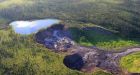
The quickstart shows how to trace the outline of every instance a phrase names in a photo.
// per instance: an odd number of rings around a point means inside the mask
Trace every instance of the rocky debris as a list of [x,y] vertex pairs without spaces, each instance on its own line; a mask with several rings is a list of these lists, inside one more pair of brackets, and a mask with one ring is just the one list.
[[46,38],[45,41],[45,46],[50,49],[53,49],[57,51],[66,51],[74,45],[74,42],[70,39],[66,37],[60,37],[62,38],[58,37],[60,38],[55,37],[53,38]]
[[45,30],[43,30],[39,32],[36,34],[36,38],[37,42],[38,42],[45,45],[46,47],[55,51],[66,51],[71,48],[71,47],[75,45],[75,44],[71,39],[69,36],[70,33],[69,33],[65,30],[63,25],[59,24],[61,25],[53,25],[52,27],[48,28]]
[[[72,69],[74,69],[79,70],[79,66],[79,65],[73,65],[78,63],[76,62],[80,62],[83,61],[81,62],[85,64],[83,65],[84,64],[80,65],[80,68],[81,66],[80,70],[82,71],[87,71],[86,69],[93,67],[91,68],[93,69],[97,67],[112,73],[114,75],[120,75],[124,74],[123,71],[119,65],[119,61],[121,57],[134,52],[140,51],[140,48],[137,48],[129,49],[124,52],[118,53],[110,52],[98,49],[99,48],[89,47],[77,46],[79,47],[75,47],[71,53],[71,54],[66,56],[64,59],[64,64],[68,67]],[[73,60],[73,58],[76,58],[75,53],[79,58],[79,55],[82,60],[79,61],[80,60]],[[72,58],[67,58],[70,56]],[[115,56],[118,55],[117,57]],[[71,62],[72,60],[72,64]],[[70,61],[67,61],[68,60]]]
[[63,30],[64,29],[64,25],[58,24],[56,25],[54,25],[46,29],[42,30],[41,30],[37,33],[35,35],[35,39],[38,43],[43,44],[45,44],[45,40],[44,42],[45,38],[50,37],[50,39],[53,35],[54,30]]
[[113,57],[115,58],[113,59],[117,59],[127,55],[132,53],[140,51],[140,48],[129,48],[131,49],[127,49],[126,51],[118,53],[115,53]]
[[[69,55],[64,58],[64,64],[68,67],[72,69],[76,69],[79,70],[79,66],[80,65],[80,67],[81,67],[80,70],[83,70],[83,68],[86,72],[87,70],[84,69],[86,69],[89,67],[92,67],[93,69],[97,67],[100,68],[101,68],[110,72],[114,74],[118,74],[119,75],[118,73],[122,72],[121,71],[119,67],[119,64],[116,63],[116,60],[112,59],[113,54],[110,53],[102,50],[98,50],[97,48],[93,48],[87,47],[80,46],[76,47],[74,50],[73,48],[72,54]],[[79,61],[80,60],[73,60],[73,58],[78,58],[74,55],[77,55],[79,58],[79,55],[82,60]],[[81,62],[85,64],[83,65],[82,63],[81,65],[80,64],[78,65],[73,65],[78,63],[76,62],[80,62],[83,61]],[[70,57],[72,58],[67,58]],[[67,61],[68,60],[70,61]]]

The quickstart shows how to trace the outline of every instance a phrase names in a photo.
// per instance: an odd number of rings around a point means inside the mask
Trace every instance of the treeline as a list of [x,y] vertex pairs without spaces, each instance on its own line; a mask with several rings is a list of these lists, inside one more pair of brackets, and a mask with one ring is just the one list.
[[73,0],[33,0],[34,1],[30,0],[34,3],[30,4],[26,3],[21,5],[12,5],[12,7],[8,7],[3,9],[1,7],[0,12],[0,17],[5,19],[9,21],[18,20],[29,20],[43,18],[56,18],[69,21],[73,20],[74,21],[86,23],[91,23],[99,25],[109,29],[118,31],[121,35],[126,35],[124,36],[138,38],[140,33],[140,12],[139,8],[140,4],[137,3],[140,1],[126,0],[121,0],[115,1],[116,0],[107,1],[109,0],[102,1],[98,0],[100,1],[94,0],[95,1],[87,0],[88,1],[80,0],[75,1]]

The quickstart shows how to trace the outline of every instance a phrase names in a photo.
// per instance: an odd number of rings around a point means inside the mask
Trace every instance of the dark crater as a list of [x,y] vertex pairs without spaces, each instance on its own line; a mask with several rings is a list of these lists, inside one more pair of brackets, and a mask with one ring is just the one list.
[[76,70],[82,70],[80,69],[84,66],[84,62],[82,58],[79,54],[75,54],[66,56],[65,57],[63,62],[68,68]]

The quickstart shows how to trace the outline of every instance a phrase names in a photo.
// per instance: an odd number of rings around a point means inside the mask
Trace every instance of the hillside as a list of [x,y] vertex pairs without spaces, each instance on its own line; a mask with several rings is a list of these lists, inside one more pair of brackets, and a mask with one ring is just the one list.
[[26,19],[44,18],[48,17],[53,18],[57,18],[68,21],[69,22],[74,21],[82,23],[91,23],[99,25],[109,29],[117,31],[124,35],[131,37],[139,37],[138,35],[140,32],[139,19],[140,21],[139,14],[140,10],[139,9],[140,4],[139,0],[103,0],[105,1],[99,0],[75,0],[47,0],[49,1],[41,0],[18,0],[7,0],[0,3],[1,8],[0,9],[0,16],[2,19],[0,20],[7,20],[7,21],[23,19],[28,20]]
[[[63,60],[67,53],[55,53],[51,51],[35,41],[35,33],[28,36],[23,36],[15,33],[9,25],[12,21],[21,20],[34,20],[48,18],[53,19],[51,18],[62,20],[64,25],[68,27],[73,36],[73,40],[78,44],[84,46],[94,46],[106,51],[120,51],[132,47],[140,47],[140,8],[139,10],[140,4],[140,0],[0,0],[0,56],[0,75],[47,75],[102,75],[112,75],[104,71],[99,68],[96,69],[94,73],[85,73],[74,70],[68,68],[63,64]],[[121,59],[120,65],[123,69],[133,73],[140,73],[138,64],[140,60],[139,52],[135,53],[126,56]]]

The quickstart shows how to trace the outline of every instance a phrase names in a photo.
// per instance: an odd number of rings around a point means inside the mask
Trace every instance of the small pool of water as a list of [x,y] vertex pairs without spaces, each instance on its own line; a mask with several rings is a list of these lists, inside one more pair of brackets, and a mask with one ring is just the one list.
[[61,21],[57,19],[43,19],[41,20],[27,21],[15,21],[10,23],[9,25],[12,26],[13,30],[17,33],[20,34],[27,35],[38,32],[39,30],[44,29],[56,24],[59,24]]

